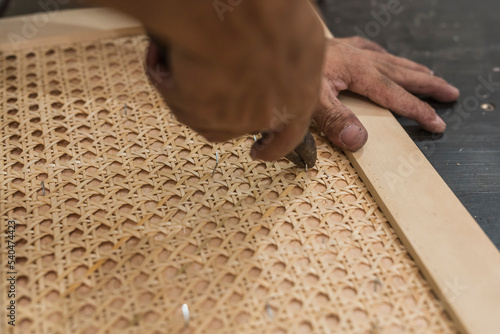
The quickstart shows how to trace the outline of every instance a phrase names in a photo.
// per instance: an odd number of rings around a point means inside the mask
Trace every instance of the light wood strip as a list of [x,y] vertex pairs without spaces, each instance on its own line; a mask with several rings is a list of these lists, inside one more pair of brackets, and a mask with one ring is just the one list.
[[138,34],[144,32],[142,25],[137,21],[130,17],[109,9],[99,8],[91,8],[87,9],[82,9],[66,10],[58,12],[45,12],[24,16],[5,18],[0,20],[0,50],[6,50],[27,49],[45,45],[77,41],[93,40],[97,38],[113,38],[130,35]]
[[454,319],[465,333],[498,334],[500,326],[500,258],[500,253],[435,170],[390,112],[361,97],[351,94],[344,94],[340,100],[358,116],[370,135],[368,141],[360,151],[354,153],[346,152],[350,160],[408,250]]

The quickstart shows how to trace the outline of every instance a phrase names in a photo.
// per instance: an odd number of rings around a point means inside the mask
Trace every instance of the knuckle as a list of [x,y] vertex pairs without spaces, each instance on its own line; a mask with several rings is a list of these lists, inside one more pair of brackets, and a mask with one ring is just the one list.
[[418,74],[415,73],[415,72],[408,69],[395,66],[391,64],[389,67],[390,72],[395,74],[396,76],[400,76],[402,81],[405,83],[410,82],[414,82]]
[[[380,83],[384,90],[391,93],[391,94],[388,95],[394,95],[398,93],[398,92],[395,91],[393,81],[386,76],[382,74],[379,74],[377,80]],[[399,95],[404,95],[404,91],[402,89],[400,92],[399,90]]]
[[424,103],[424,106],[421,108],[425,110],[421,113],[421,118],[422,122],[429,123],[433,122],[436,118],[436,114],[433,108],[428,105]]
[[368,41],[362,37],[360,36],[354,36],[352,39],[353,42],[358,45],[363,45],[367,43]]
[[412,119],[416,120],[421,123],[426,124],[433,122],[435,120],[436,114],[434,110],[431,106],[424,102],[420,100],[416,99],[412,105],[412,108],[410,108],[410,112],[408,113],[408,117]]
[[323,105],[318,108],[317,113],[316,121],[320,126],[324,133],[329,133],[341,127],[348,119],[347,115],[339,109],[330,108],[324,105]]
[[396,101],[405,102],[403,101],[408,101],[409,95],[404,89],[397,89],[392,81],[388,78],[382,75],[378,78],[378,82],[381,88],[379,93],[379,97],[381,102],[384,107],[389,108],[393,107]]
[[367,73],[367,68],[358,61],[356,61],[352,63],[357,65],[350,66],[347,70],[348,75],[346,79],[346,80],[349,84],[349,88],[352,88],[352,85],[357,85],[361,80]]

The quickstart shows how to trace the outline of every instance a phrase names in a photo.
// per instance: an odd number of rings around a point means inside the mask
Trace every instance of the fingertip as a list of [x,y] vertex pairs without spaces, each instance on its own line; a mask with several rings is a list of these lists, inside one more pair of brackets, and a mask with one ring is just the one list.
[[436,120],[435,118],[434,124],[438,133],[444,132],[446,128],[446,124],[442,118],[440,116],[436,115]]
[[423,125],[424,128],[428,131],[434,133],[440,133],[444,132],[446,128],[446,124],[442,118],[436,114],[435,118],[433,121],[426,125]]
[[254,143],[251,149],[250,154],[250,155],[253,160],[257,160],[268,161],[268,162],[277,160],[285,155],[286,154],[277,154],[273,149],[268,146],[272,145],[268,143],[269,144],[263,143],[263,139],[259,139],[258,141]]
[[266,131],[262,133],[262,137],[253,144],[249,155],[255,160],[270,161],[274,161],[284,157],[295,149],[302,141],[308,129],[309,122],[305,123],[291,124],[284,129],[278,132]]
[[460,94],[460,90],[457,88],[451,85],[449,85],[450,91],[453,99],[456,100],[459,98]]
[[344,127],[341,131],[339,135],[339,147],[352,151],[356,151],[363,147],[366,142],[368,138],[368,133],[364,127],[353,124],[351,124]]
[[455,101],[459,98],[460,94],[460,93],[459,89],[451,85],[447,84],[441,89],[440,93],[436,92],[436,96],[433,96],[439,101],[445,103],[450,103]]
[[260,147],[261,143],[259,143],[260,139],[254,143],[251,148],[250,155],[250,156],[252,159],[253,160],[258,160],[260,159],[259,152],[261,149]]
[[273,132],[265,131],[261,132],[261,136],[262,137],[255,141],[251,148],[250,153],[250,157],[254,160],[266,160],[262,158],[266,155],[262,153],[266,148],[266,144],[267,146],[272,140]]
[[316,110],[315,119],[321,130],[332,143],[342,149],[352,151],[356,151],[365,145],[368,138],[368,134],[366,129],[353,112],[336,98],[332,98],[332,99],[325,101],[321,107]]
[[274,140],[274,133],[270,132],[264,132],[261,138],[256,141],[252,146],[250,153],[250,155],[253,160],[272,161],[276,160],[282,157],[279,153],[275,153],[273,142]]

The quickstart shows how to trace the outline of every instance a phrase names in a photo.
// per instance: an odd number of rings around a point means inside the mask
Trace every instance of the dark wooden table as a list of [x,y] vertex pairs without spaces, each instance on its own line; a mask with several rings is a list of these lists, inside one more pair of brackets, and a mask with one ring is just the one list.
[[461,90],[461,97],[455,105],[446,105],[430,102],[449,125],[443,136],[435,136],[419,129],[414,122],[399,117],[401,123],[438,172],[500,250],[500,36],[500,2],[493,0],[472,1],[466,0],[423,0],[419,1],[399,0],[400,5],[394,13],[386,11],[389,0],[352,1],[328,1],[322,1],[321,8],[331,30],[338,37],[361,35],[379,43],[392,53],[425,64]]

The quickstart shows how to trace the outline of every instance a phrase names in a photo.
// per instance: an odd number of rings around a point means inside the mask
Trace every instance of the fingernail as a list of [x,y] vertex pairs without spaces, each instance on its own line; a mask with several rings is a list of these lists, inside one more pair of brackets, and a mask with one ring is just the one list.
[[429,74],[433,76],[434,76],[434,71],[430,70]]
[[361,128],[358,126],[354,125],[350,125],[348,126],[347,126],[341,131],[339,139],[345,146],[350,147],[354,146],[359,143],[363,136],[363,132]]
[[446,128],[446,124],[442,119],[442,118],[437,115],[434,121],[432,122],[436,129],[436,132],[443,132]]
[[450,88],[454,95],[458,95],[456,96],[460,95],[460,93],[459,89],[451,85],[449,85]]

